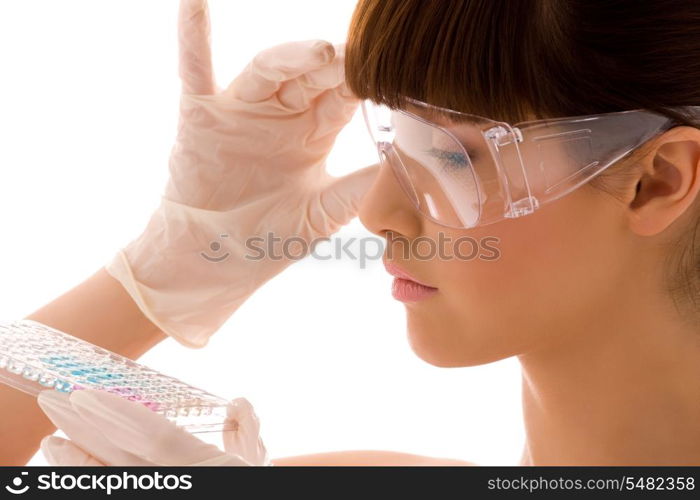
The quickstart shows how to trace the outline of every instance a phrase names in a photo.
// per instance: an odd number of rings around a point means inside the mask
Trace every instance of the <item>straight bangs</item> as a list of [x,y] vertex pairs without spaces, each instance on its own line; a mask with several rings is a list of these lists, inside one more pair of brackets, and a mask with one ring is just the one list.
[[[547,63],[541,53],[548,44],[547,39],[557,33],[553,15],[547,15],[545,2],[526,0],[488,1],[436,0],[360,0],[353,14],[346,43],[345,73],[348,86],[359,99],[369,99],[396,109],[405,109],[407,97],[450,109],[512,123],[555,115],[543,96],[557,97],[546,83]],[[550,19],[547,30],[539,29],[538,24]]]
[[700,6],[683,0],[669,0],[679,8],[659,2],[609,2],[603,9],[600,3],[581,0],[359,0],[352,17],[347,36],[345,70],[348,87],[358,97],[386,105],[393,109],[405,109],[407,97],[437,106],[514,124],[526,120],[586,115],[635,109],[647,109],[667,116],[679,124],[699,126],[698,118],[677,110],[673,106],[700,105],[695,70],[699,67],[695,55],[700,48]]

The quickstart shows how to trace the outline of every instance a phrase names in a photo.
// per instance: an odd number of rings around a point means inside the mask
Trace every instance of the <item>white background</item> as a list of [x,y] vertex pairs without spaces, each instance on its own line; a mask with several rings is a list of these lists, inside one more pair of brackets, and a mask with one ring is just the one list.
[[[158,202],[167,178],[167,159],[175,133],[178,91],[176,25],[176,0],[69,0],[1,1],[0,30],[0,209],[2,228],[0,259],[0,319],[21,319],[86,278],[110,260],[115,251],[139,234]],[[189,350],[168,339],[141,358],[145,364],[226,397],[246,396],[254,405],[262,423],[262,434],[272,457],[345,449],[382,449],[465,459],[484,464],[515,464],[520,457],[524,436],[521,419],[519,370],[515,359],[480,367],[451,369],[432,367],[415,356],[406,342],[404,307],[390,297],[390,278],[378,259],[363,269],[351,259],[324,261],[307,259],[291,267],[251,297],[203,350]],[[220,86],[228,83],[258,51],[285,41],[321,38],[336,43],[344,41],[355,0],[257,0],[253,2],[211,0],[215,72]],[[341,135],[329,159],[329,171],[337,175],[378,161],[359,112]],[[370,236],[357,219],[335,236],[343,238]],[[45,464],[39,454],[30,463]]]

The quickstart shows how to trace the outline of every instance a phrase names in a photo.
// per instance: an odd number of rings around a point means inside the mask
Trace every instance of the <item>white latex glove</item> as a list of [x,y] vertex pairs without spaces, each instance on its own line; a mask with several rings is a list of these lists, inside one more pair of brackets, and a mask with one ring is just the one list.
[[[337,135],[355,113],[360,101],[347,90],[344,77],[344,46],[316,40],[285,43],[260,52],[224,91],[217,88],[213,78],[209,40],[208,8],[205,0],[181,0],[179,17],[180,73],[183,86],[177,139],[169,161],[170,176],[164,196],[142,235],[118,253],[106,268],[125,288],[144,314],[166,333],[188,347],[203,347],[210,337],[257,288],[313,248],[311,244],[334,233],[355,216],[360,201],[374,179],[378,167],[374,165],[337,179],[325,171],[325,162]],[[306,248],[291,245],[291,258],[251,260],[259,253],[255,248],[267,248],[268,233],[283,241],[291,237],[306,242]],[[253,236],[262,240],[245,242]],[[281,254],[282,242],[275,246]]]
[[205,443],[160,415],[140,404],[104,391],[80,390],[67,394],[52,390],[46,390],[39,393],[38,404],[53,423],[68,436],[69,440],[51,435],[44,438],[41,443],[41,449],[49,464],[64,466],[210,466],[215,465],[228,466],[271,465],[265,447],[259,435],[259,422],[249,402],[243,398],[234,399],[228,407],[227,420],[229,425],[236,430],[224,431],[224,452],[214,445]]

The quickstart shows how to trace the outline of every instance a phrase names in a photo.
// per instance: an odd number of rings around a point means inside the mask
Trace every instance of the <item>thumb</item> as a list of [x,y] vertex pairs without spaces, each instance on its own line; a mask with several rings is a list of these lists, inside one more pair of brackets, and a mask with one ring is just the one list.
[[379,170],[379,164],[374,164],[333,180],[321,193],[321,203],[328,217],[337,224],[344,225],[348,223],[352,218],[356,216],[362,199],[373,183],[376,176]]
[[246,425],[250,420],[257,421],[257,416],[255,413],[252,404],[245,398],[241,397],[235,399],[230,402],[227,408],[227,415],[226,420],[230,421],[235,424],[232,426],[236,429]]
[[239,456],[253,465],[267,465],[269,461],[266,448],[259,434],[260,423],[251,403],[246,398],[236,398],[228,406],[226,420],[234,430],[224,431],[223,436],[224,449],[227,454]]

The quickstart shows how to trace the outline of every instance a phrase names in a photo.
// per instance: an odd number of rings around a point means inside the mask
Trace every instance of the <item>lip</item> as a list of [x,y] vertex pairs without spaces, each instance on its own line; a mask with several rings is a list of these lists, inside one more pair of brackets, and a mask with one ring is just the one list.
[[392,285],[392,294],[395,299],[404,302],[415,302],[428,297],[436,293],[439,290],[418,280],[395,264],[384,261],[385,268],[394,278]]
[[401,268],[397,265],[391,262],[384,261],[384,265],[388,273],[395,277],[403,279],[412,281],[425,287],[436,289],[438,289],[427,284],[417,279]]

